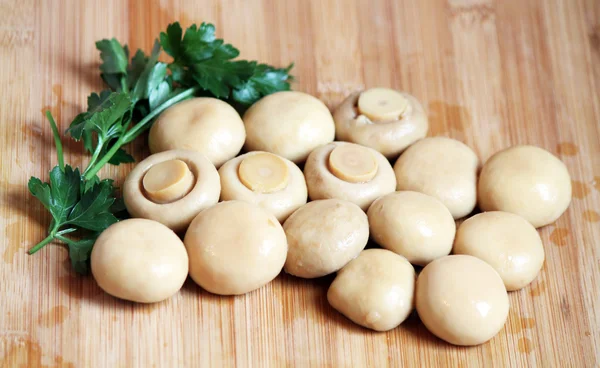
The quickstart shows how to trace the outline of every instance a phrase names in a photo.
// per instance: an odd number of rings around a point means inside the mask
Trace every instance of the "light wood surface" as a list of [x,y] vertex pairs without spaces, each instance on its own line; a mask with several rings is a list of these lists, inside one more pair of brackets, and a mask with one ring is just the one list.
[[[588,367],[600,365],[600,2],[596,0],[405,0],[288,0],[158,1],[0,0],[0,81],[2,100],[0,111],[0,366],[128,367],[299,366],[363,367],[408,366],[559,366]],[[219,35],[242,50],[242,56],[280,65],[295,61],[296,89],[316,95],[332,108],[350,92],[368,86],[387,86],[409,91],[422,101],[430,116],[430,135],[449,135],[472,146],[483,161],[499,149],[518,143],[536,144],[559,156],[566,163],[573,178],[574,198],[569,210],[554,224],[540,230],[548,260],[534,284],[510,295],[511,311],[505,329],[489,343],[473,348],[456,348],[433,337],[414,315],[397,329],[378,334],[354,325],[329,306],[325,296],[331,277],[310,282],[283,275],[262,289],[243,296],[222,298],[208,293],[188,281],[178,296],[157,305],[137,305],[112,298],[100,290],[91,277],[76,277],[71,270],[66,249],[54,244],[32,257],[25,254],[27,248],[43,238],[50,217],[28,192],[25,184],[31,175],[45,178],[56,160],[49,127],[40,111],[50,107],[63,131],[76,113],[83,110],[88,93],[102,89],[94,41],[113,36],[135,48],[150,49],[153,40],[168,23],[178,20],[186,26],[194,22],[214,22]],[[79,144],[68,142],[66,161],[74,165],[86,161]],[[102,175],[122,179],[131,166],[103,170]],[[143,138],[131,148],[138,160],[146,154]]]

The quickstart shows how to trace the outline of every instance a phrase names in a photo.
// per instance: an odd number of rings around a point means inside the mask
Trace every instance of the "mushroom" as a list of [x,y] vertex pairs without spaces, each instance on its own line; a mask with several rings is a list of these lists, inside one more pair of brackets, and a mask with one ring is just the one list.
[[379,197],[395,191],[396,183],[394,172],[390,164],[382,154],[370,148],[347,142],[332,142],[311,152],[305,164],[304,172],[308,189],[308,194],[311,200],[333,198],[343,199],[355,203],[366,211],[373,201]]
[[196,283],[209,292],[224,295],[232,295],[243,294],[259,288],[273,280],[280,272],[286,260],[287,248],[286,237],[281,225],[273,215],[256,205],[242,201],[227,201],[218,204],[201,212],[191,223],[185,236],[184,243],[189,254],[190,266],[189,274]]
[[348,141],[372,148],[381,153],[389,159],[394,159],[410,145],[426,136],[428,129],[428,121],[427,116],[422,106],[416,98],[407,93],[385,88],[373,88],[365,91],[353,93],[349,96],[338,106],[333,115],[335,120],[337,140]]
[[502,279],[507,290],[512,291],[520,289],[531,283],[537,276],[542,268],[545,256],[541,239],[535,228],[526,220],[520,216],[507,212],[493,211],[478,214],[464,221],[458,228],[453,250],[453,254],[466,254],[477,257],[491,265],[499,274]]
[[331,306],[357,324],[378,331],[386,331],[394,328],[401,324],[411,313],[414,303],[415,271],[412,265],[403,257],[385,249],[369,249],[361,252],[358,257],[351,261],[339,271],[328,291],[327,298]]
[[150,219],[157,221],[177,232],[184,230],[200,211],[217,203],[220,195],[220,180],[216,168],[204,155],[198,152],[181,150],[172,150],[151,155],[141,162],[128,174],[123,187],[123,196],[126,207],[131,216]]
[[564,163],[547,151],[535,146],[522,145],[508,148],[493,155],[484,165],[481,171],[478,187],[480,208],[485,211],[503,211],[517,214],[525,218],[536,228],[544,226],[554,222],[565,212],[571,201],[572,191],[570,175]]
[[337,199],[328,199],[309,202],[294,212],[285,222],[283,226],[287,237],[288,251],[284,269],[289,274],[304,278],[317,278],[338,271],[363,250],[367,243],[369,235],[367,216],[358,206],[350,202]]
[[452,249],[456,228],[454,220],[448,209],[436,198],[418,192],[404,191],[402,192],[395,192],[379,198],[370,206],[367,212],[370,226],[370,233],[373,240],[383,247],[405,257],[409,262],[420,266],[424,266],[438,258],[448,255]]
[[509,306],[508,295],[501,278],[491,266],[478,258],[467,255],[452,255],[437,259],[430,263],[422,270],[417,279],[415,299],[418,315],[428,330],[438,337],[454,345],[470,346],[484,343],[496,335],[503,327],[508,316]]
[[247,151],[267,151],[278,155],[297,163],[305,161],[310,152],[317,147],[333,141],[335,133],[335,127],[333,118],[327,107],[318,99],[305,93],[290,91],[284,91],[271,94],[263,98],[249,108],[244,115],[243,120],[246,128],[247,138],[245,147]]
[[149,133],[149,147],[152,154],[169,150],[181,149],[201,152],[217,167],[238,154],[243,146],[246,137],[244,125],[240,116],[234,108],[225,102],[215,98],[201,97],[187,100],[174,105],[163,112],[152,126]]
[[397,191],[417,191],[437,198],[449,209],[455,219],[461,218],[472,212],[476,204],[476,192],[477,172],[479,165],[479,160],[474,151],[464,144],[456,140],[444,137],[432,137],[423,139],[411,146],[399,157],[394,166],[397,182]]
[[219,170],[221,182],[221,200],[242,200],[256,204],[274,214],[280,222],[285,221],[290,214],[307,202],[307,189],[303,173],[293,162],[271,153],[254,151],[239,156],[228,161]]
[[101,233],[94,245],[91,255],[91,271],[100,288],[109,294],[122,299],[143,303],[153,303],[167,299],[179,291],[187,277],[188,271],[188,257],[182,241],[174,232],[162,224],[155,221],[144,219],[128,219],[114,224]]

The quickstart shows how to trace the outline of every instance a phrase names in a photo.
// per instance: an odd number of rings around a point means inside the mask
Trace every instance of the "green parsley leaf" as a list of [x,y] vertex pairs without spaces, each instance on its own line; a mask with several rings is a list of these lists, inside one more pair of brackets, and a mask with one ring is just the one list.
[[69,250],[69,256],[71,261],[71,265],[77,273],[84,275],[88,274],[90,270],[90,261],[91,253],[94,244],[99,234],[93,234],[92,236],[87,238],[76,241],[70,240],[67,243]]
[[[85,148],[92,153],[96,149],[92,148],[98,144],[105,145],[113,138],[118,136],[124,129],[129,120],[127,112],[131,110],[131,101],[128,94],[122,92],[118,93],[112,93],[106,97],[92,95],[88,100],[89,106],[94,107],[90,111],[77,115],[71,124],[67,131],[76,141],[83,139]],[[97,143],[93,142],[93,133],[96,133]]]
[[117,151],[111,158],[108,162],[109,163],[113,165],[118,165],[122,163],[131,163],[135,162],[135,159],[128,153],[122,148],[119,148]]
[[112,94],[110,90],[103,90],[99,94],[95,93],[91,93],[88,97],[87,101],[88,105],[88,107],[87,111],[89,112],[94,111],[104,103],[108,100],[111,95]]
[[96,42],[96,47],[100,52],[100,56],[103,62],[100,67],[101,71],[108,74],[115,74],[119,73],[124,74],[127,72],[128,56],[125,48],[114,38],[110,40],[106,39]]
[[48,209],[56,225],[64,223],[71,210],[77,202],[81,177],[78,169],[73,170],[71,166],[67,165],[63,173],[59,166],[55,166],[50,172],[50,183],[43,183],[40,179],[33,177],[29,179],[28,187],[31,193]]
[[73,225],[86,229],[94,231],[102,231],[112,224],[117,222],[117,219],[109,210],[115,200],[114,195],[114,189],[112,184],[112,180],[106,179],[101,181],[90,189],[84,192],[79,202],[74,207],[67,219],[67,223]]

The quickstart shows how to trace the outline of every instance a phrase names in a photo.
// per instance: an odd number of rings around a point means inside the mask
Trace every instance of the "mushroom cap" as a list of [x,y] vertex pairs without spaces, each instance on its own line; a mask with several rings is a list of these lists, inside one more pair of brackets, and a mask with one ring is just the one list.
[[403,257],[385,249],[367,249],[362,252],[339,271],[328,291],[327,298],[331,306],[359,325],[378,331],[386,331],[394,328],[401,324],[410,314],[414,305],[415,271],[412,265]]
[[209,292],[224,295],[232,295],[243,294],[259,288],[273,280],[280,272],[285,262],[287,251],[286,237],[281,225],[273,215],[256,205],[242,201],[227,201],[218,204],[201,212],[191,223],[185,236],[184,243],[188,252],[190,263],[189,274],[196,283]]
[[417,279],[415,301],[418,315],[428,330],[438,337],[454,345],[468,346],[481,344],[487,341],[497,334],[503,327],[507,319],[509,308],[508,294],[498,273],[489,265],[478,258],[467,255],[452,255],[437,259],[430,263],[422,270]]
[[149,148],[152,153],[178,149],[197,151],[203,153],[217,168],[229,159],[234,157],[240,152],[246,137],[243,121],[237,111],[230,105],[225,102],[215,98],[203,97],[197,97],[181,102],[169,108],[163,112],[152,126],[149,133]]
[[101,233],[94,245],[91,255],[91,271],[98,284],[105,292],[119,298],[136,302],[147,303],[159,302],[170,297],[179,291],[187,277],[188,271],[188,257],[183,243],[175,233],[164,225],[155,221],[144,219],[127,219],[114,224]]
[[308,189],[308,195],[311,200],[334,198],[349,201],[356,204],[366,211],[373,201],[379,197],[395,191],[396,185],[396,179],[392,167],[386,158],[380,153],[370,148],[359,146],[370,152],[375,159],[377,166],[377,172],[371,181],[354,183],[342,180],[335,175],[330,170],[328,161],[331,153],[336,147],[344,145],[355,145],[354,143],[342,142],[333,142],[320,147],[311,152],[306,162],[304,169],[304,173]]
[[444,137],[429,137],[421,140],[411,146],[399,157],[394,166],[398,191],[414,191],[423,193],[434,197],[441,201],[450,211],[455,219],[461,218],[472,212],[476,204],[477,172],[479,165],[479,159],[473,150],[464,144],[456,140]]
[[412,144],[426,136],[429,127],[427,115],[419,101],[413,96],[404,92],[400,92],[408,102],[407,106],[400,119],[382,122],[374,122],[358,111],[356,107],[362,91],[351,94],[337,107],[333,114],[336,127],[336,139],[355,143],[375,149],[389,159],[394,159],[408,147]]
[[535,228],[526,220],[518,215],[506,212],[494,211],[478,214],[464,221],[458,228],[453,250],[453,254],[467,254],[479,258],[492,266],[500,275],[508,291],[518,290],[530,284],[537,276],[542,268],[545,256],[541,238]]
[[264,151],[276,154],[297,163],[305,161],[310,152],[317,147],[333,141],[335,134],[335,127],[332,115],[323,102],[312,96],[301,92],[289,91],[284,91],[271,94],[263,98],[250,107],[244,115],[243,120],[246,128],[247,136],[245,147],[247,151]]
[[287,273],[304,278],[314,278],[324,276],[337,271],[358,255],[366,246],[369,236],[367,215],[358,206],[350,202],[337,199],[311,201],[297,210],[285,221],[283,227],[287,236],[288,248],[287,259],[284,268]]
[[294,162],[279,156],[286,163],[288,170],[288,178],[287,185],[280,190],[269,193],[263,193],[251,190],[242,183],[238,175],[239,166],[244,159],[263,152],[258,151],[254,151],[239,156],[228,161],[219,169],[219,173],[221,182],[221,201],[237,200],[241,200],[255,204],[275,215],[276,218],[281,222],[285,221],[293,212],[307,202],[307,188],[303,173]]
[[565,212],[571,201],[572,191],[570,175],[564,163],[546,150],[534,146],[522,145],[508,148],[493,155],[484,165],[481,171],[478,187],[479,205],[483,211],[502,211],[514,213],[523,217],[537,228],[554,222]]
[[455,222],[449,210],[437,199],[422,193],[407,191],[391,193],[376,200],[368,209],[368,215],[370,227],[370,233],[373,240],[383,247],[405,257],[410,262],[420,266],[424,266],[436,259],[447,255],[451,252],[456,230]]
[[[139,163],[127,176],[123,186],[123,196],[126,207],[132,217],[146,218],[157,221],[177,232],[185,230],[190,223],[199,212],[217,203],[220,195],[220,180],[217,170],[207,157],[198,152],[181,150],[172,150],[151,155]],[[185,162],[195,178],[195,184],[189,193],[182,198],[170,203],[161,204],[155,203],[145,196],[142,189],[142,181],[144,176],[153,165],[175,159]]]

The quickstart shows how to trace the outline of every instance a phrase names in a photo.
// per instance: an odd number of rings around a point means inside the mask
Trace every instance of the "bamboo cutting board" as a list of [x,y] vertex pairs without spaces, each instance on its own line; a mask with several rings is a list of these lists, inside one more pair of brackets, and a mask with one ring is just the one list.
[[[359,367],[412,366],[558,366],[588,367],[600,365],[600,2],[596,0],[405,0],[243,0],[203,1],[165,0],[95,1],[61,0],[0,0],[0,156],[0,366],[58,367],[303,366]],[[573,178],[573,200],[569,210],[554,224],[540,230],[548,258],[540,275],[528,288],[510,294],[511,311],[505,329],[487,344],[470,348],[453,347],[432,336],[414,315],[397,329],[380,334],[355,326],[329,306],[325,296],[331,278],[309,281],[282,275],[265,288],[240,297],[220,297],[207,293],[188,280],[179,294],[164,303],[142,306],[114,299],[101,291],[91,277],[78,277],[71,271],[66,249],[53,244],[34,256],[26,256],[26,249],[44,237],[49,218],[39,203],[30,196],[25,185],[31,175],[44,179],[56,160],[50,129],[41,112],[49,107],[63,131],[76,113],[83,111],[88,93],[101,90],[95,41],[114,36],[132,48],[149,50],[154,37],[176,19],[186,26],[204,21],[215,23],[219,36],[242,49],[242,57],[282,65],[295,61],[296,89],[318,96],[332,108],[351,91],[374,85],[408,90],[423,102],[431,119],[430,135],[446,135],[466,142],[484,161],[501,148],[520,143],[540,145],[565,161]],[[80,145],[66,140],[66,162],[79,165],[86,160]],[[104,170],[101,175],[122,179],[132,165]],[[142,139],[130,148],[138,160],[148,154]]]

